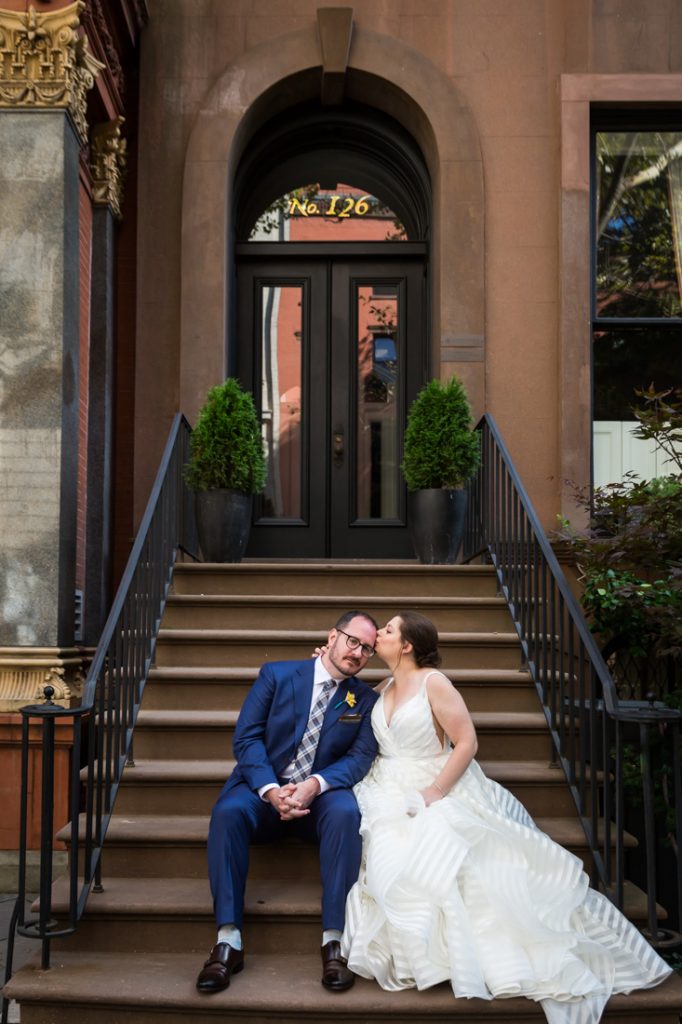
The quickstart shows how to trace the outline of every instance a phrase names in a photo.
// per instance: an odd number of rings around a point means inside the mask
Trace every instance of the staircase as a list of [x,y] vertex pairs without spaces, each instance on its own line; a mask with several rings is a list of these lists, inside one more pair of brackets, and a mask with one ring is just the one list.
[[[253,848],[244,934],[247,967],[226,992],[204,997],[195,992],[195,977],[215,938],[205,850],[210,809],[232,767],[232,735],[241,703],[263,660],[307,657],[339,615],[350,607],[366,610],[382,623],[403,608],[416,608],[431,617],[440,630],[444,670],[461,692],[472,713],[479,737],[478,759],[487,774],[515,793],[545,832],[583,858],[589,854],[561,771],[552,764],[549,738],[532,683],[520,664],[520,649],[504,602],[495,593],[495,578],[487,566],[429,567],[408,563],[251,563],[235,565],[178,564],[152,670],[135,730],[134,761],[126,770],[103,853],[103,892],[93,892],[75,935],[53,942],[51,971],[41,972],[38,957],[13,977],[8,994],[20,1003],[22,1024],[175,1022],[205,1024],[212,1018],[245,1024],[343,1021],[476,1022],[543,1022],[545,1014],[528,1000],[455,1000],[446,984],[424,992],[387,993],[360,978],[349,993],[329,993],[320,986],[320,927],[317,849],[294,842]],[[611,1022],[678,1024],[682,995],[682,980],[677,975],[655,990],[612,999],[604,1020]],[[628,911],[633,919],[644,916],[644,901],[635,889],[628,890]],[[55,886],[55,915],[65,914],[67,890],[59,880]],[[371,662],[362,677],[372,684],[385,677],[385,671]]]

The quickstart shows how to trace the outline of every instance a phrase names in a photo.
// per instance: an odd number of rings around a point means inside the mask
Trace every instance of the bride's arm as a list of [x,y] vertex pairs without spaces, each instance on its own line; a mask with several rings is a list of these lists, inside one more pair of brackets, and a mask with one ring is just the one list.
[[447,678],[439,673],[431,676],[427,681],[427,693],[433,714],[439,724],[454,745],[453,750],[432,784],[420,792],[427,806],[443,797],[455,784],[463,774],[476,754],[478,746],[474,725],[464,700]]

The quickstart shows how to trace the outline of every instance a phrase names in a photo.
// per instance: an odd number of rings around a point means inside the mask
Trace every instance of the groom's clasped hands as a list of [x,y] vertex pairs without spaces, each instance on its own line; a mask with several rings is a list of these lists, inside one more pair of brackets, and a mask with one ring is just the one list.
[[302,817],[310,813],[310,805],[320,790],[316,779],[309,779],[304,782],[298,783],[288,783],[276,789],[269,790],[266,795],[282,821],[287,821]]

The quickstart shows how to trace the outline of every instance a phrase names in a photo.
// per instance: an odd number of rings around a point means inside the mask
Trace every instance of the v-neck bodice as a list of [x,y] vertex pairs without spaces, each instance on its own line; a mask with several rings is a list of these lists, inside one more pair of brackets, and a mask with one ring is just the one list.
[[447,740],[441,742],[436,731],[426,689],[426,681],[432,673],[428,673],[421,682],[419,690],[412,696],[403,701],[393,709],[390,722],[386,718],[385,695],[394,684],[391,679],[375,704],[372,714],[372,726],[379,745],[381,756],[389,757],[431,758],[447,749]]

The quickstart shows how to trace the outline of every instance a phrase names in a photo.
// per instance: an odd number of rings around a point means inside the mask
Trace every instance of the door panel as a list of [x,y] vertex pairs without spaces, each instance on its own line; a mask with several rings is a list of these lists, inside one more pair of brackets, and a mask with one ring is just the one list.
[[402,262],[396,266],[371,262],[362,264],[336,262],[332,268],[331,381],[331,419],[334,435],[345,432],[344,457],[331,460],[331,555],[338,557],[409,557],[413,554],[406,528],[406,496],[400,468],[406,411],[424,377],[422,294],[423,269],[420,263]]
[[249,557],[411,557],[405,519],[405,489],[399,469],[406,411],[425,375],[422,260],[393,261],[345,260],[338,259],[309,262],[298,260],[241,261],[239,265],[238,374],[244,385],[252,391],[262,419],[268,466],[266,493],[256,501]]

